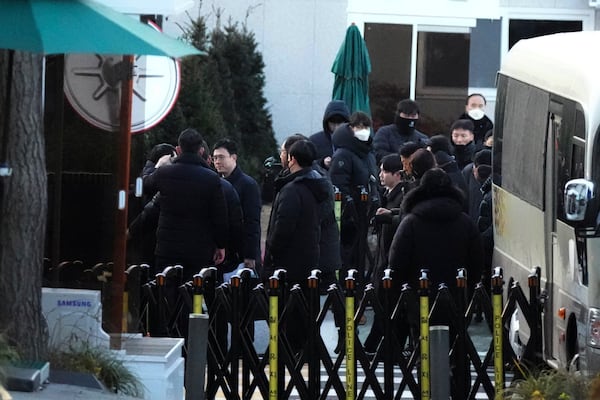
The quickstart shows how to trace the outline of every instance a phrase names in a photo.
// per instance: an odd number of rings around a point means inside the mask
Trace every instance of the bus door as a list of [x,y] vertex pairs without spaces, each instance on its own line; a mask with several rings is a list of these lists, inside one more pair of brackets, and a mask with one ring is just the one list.
[[585,332],[584,323],[586,310],[587,282],[587,268],[584,268],[582,256],[584,252],[585,242],[577,238],[573,226],[566,221],[564,205],[564,188],[567,181],[583,174],[583,162],[585,143],[583,139],[582,112],[577,110],[574,102],[563,99],[551,99],[548,121],[548,136],[546,158],[545,211],[545,223],[547,235],[546,259],[551,261],[550,269],[552,278],[546,287],[552,301],[547,304],[544,317],[544,341],[546,345],[545,353],[547,357],[560,360],[564,366],[578,353],[578,343]]

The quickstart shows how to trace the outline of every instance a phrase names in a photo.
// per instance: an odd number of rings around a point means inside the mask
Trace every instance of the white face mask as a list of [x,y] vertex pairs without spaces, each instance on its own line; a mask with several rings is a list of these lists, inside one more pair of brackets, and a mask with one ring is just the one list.
[[359,139],[361,141],[368,141],[368,140],[370,136],[370,130],[368,129],[361,129],[363,130],[358,130],[354,132],[355,137]]
[[479,120],[483,118],[485,114],[484,110],[483,110],[479,108],[473,108],[475,109],[470,109],[468,112],[469,117],[470,117],[474,120]]

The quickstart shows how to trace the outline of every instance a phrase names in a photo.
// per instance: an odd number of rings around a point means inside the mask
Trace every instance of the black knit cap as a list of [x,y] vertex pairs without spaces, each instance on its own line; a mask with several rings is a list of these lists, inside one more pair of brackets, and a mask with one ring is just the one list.
[[475,166],[484,165],[492,166],[492,153],[491,151],[487,149],[483,149],[476,153],[473,160]]

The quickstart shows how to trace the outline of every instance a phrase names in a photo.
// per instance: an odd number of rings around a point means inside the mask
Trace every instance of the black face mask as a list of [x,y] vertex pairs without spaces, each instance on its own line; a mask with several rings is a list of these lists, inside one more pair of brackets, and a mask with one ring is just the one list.
[[463,145],[453,144],[454,153],[457,154],[463,153],[466,151],[467,145]]
[[412,119],[404,118],[396,114],[395,119],[395,125],[396,125],[398,129],[400,134],[407,135],[409,135],[414,132],[416,124],[418,120],[419,119]]

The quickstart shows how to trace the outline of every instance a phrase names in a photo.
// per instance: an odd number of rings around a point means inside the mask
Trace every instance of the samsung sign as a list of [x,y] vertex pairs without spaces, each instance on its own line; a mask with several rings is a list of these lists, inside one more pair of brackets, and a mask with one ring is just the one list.
[[57,306],[60,307],[82,307],[91,308],[93,304],[90,300],[65,299],[58,299],[57,302]]

